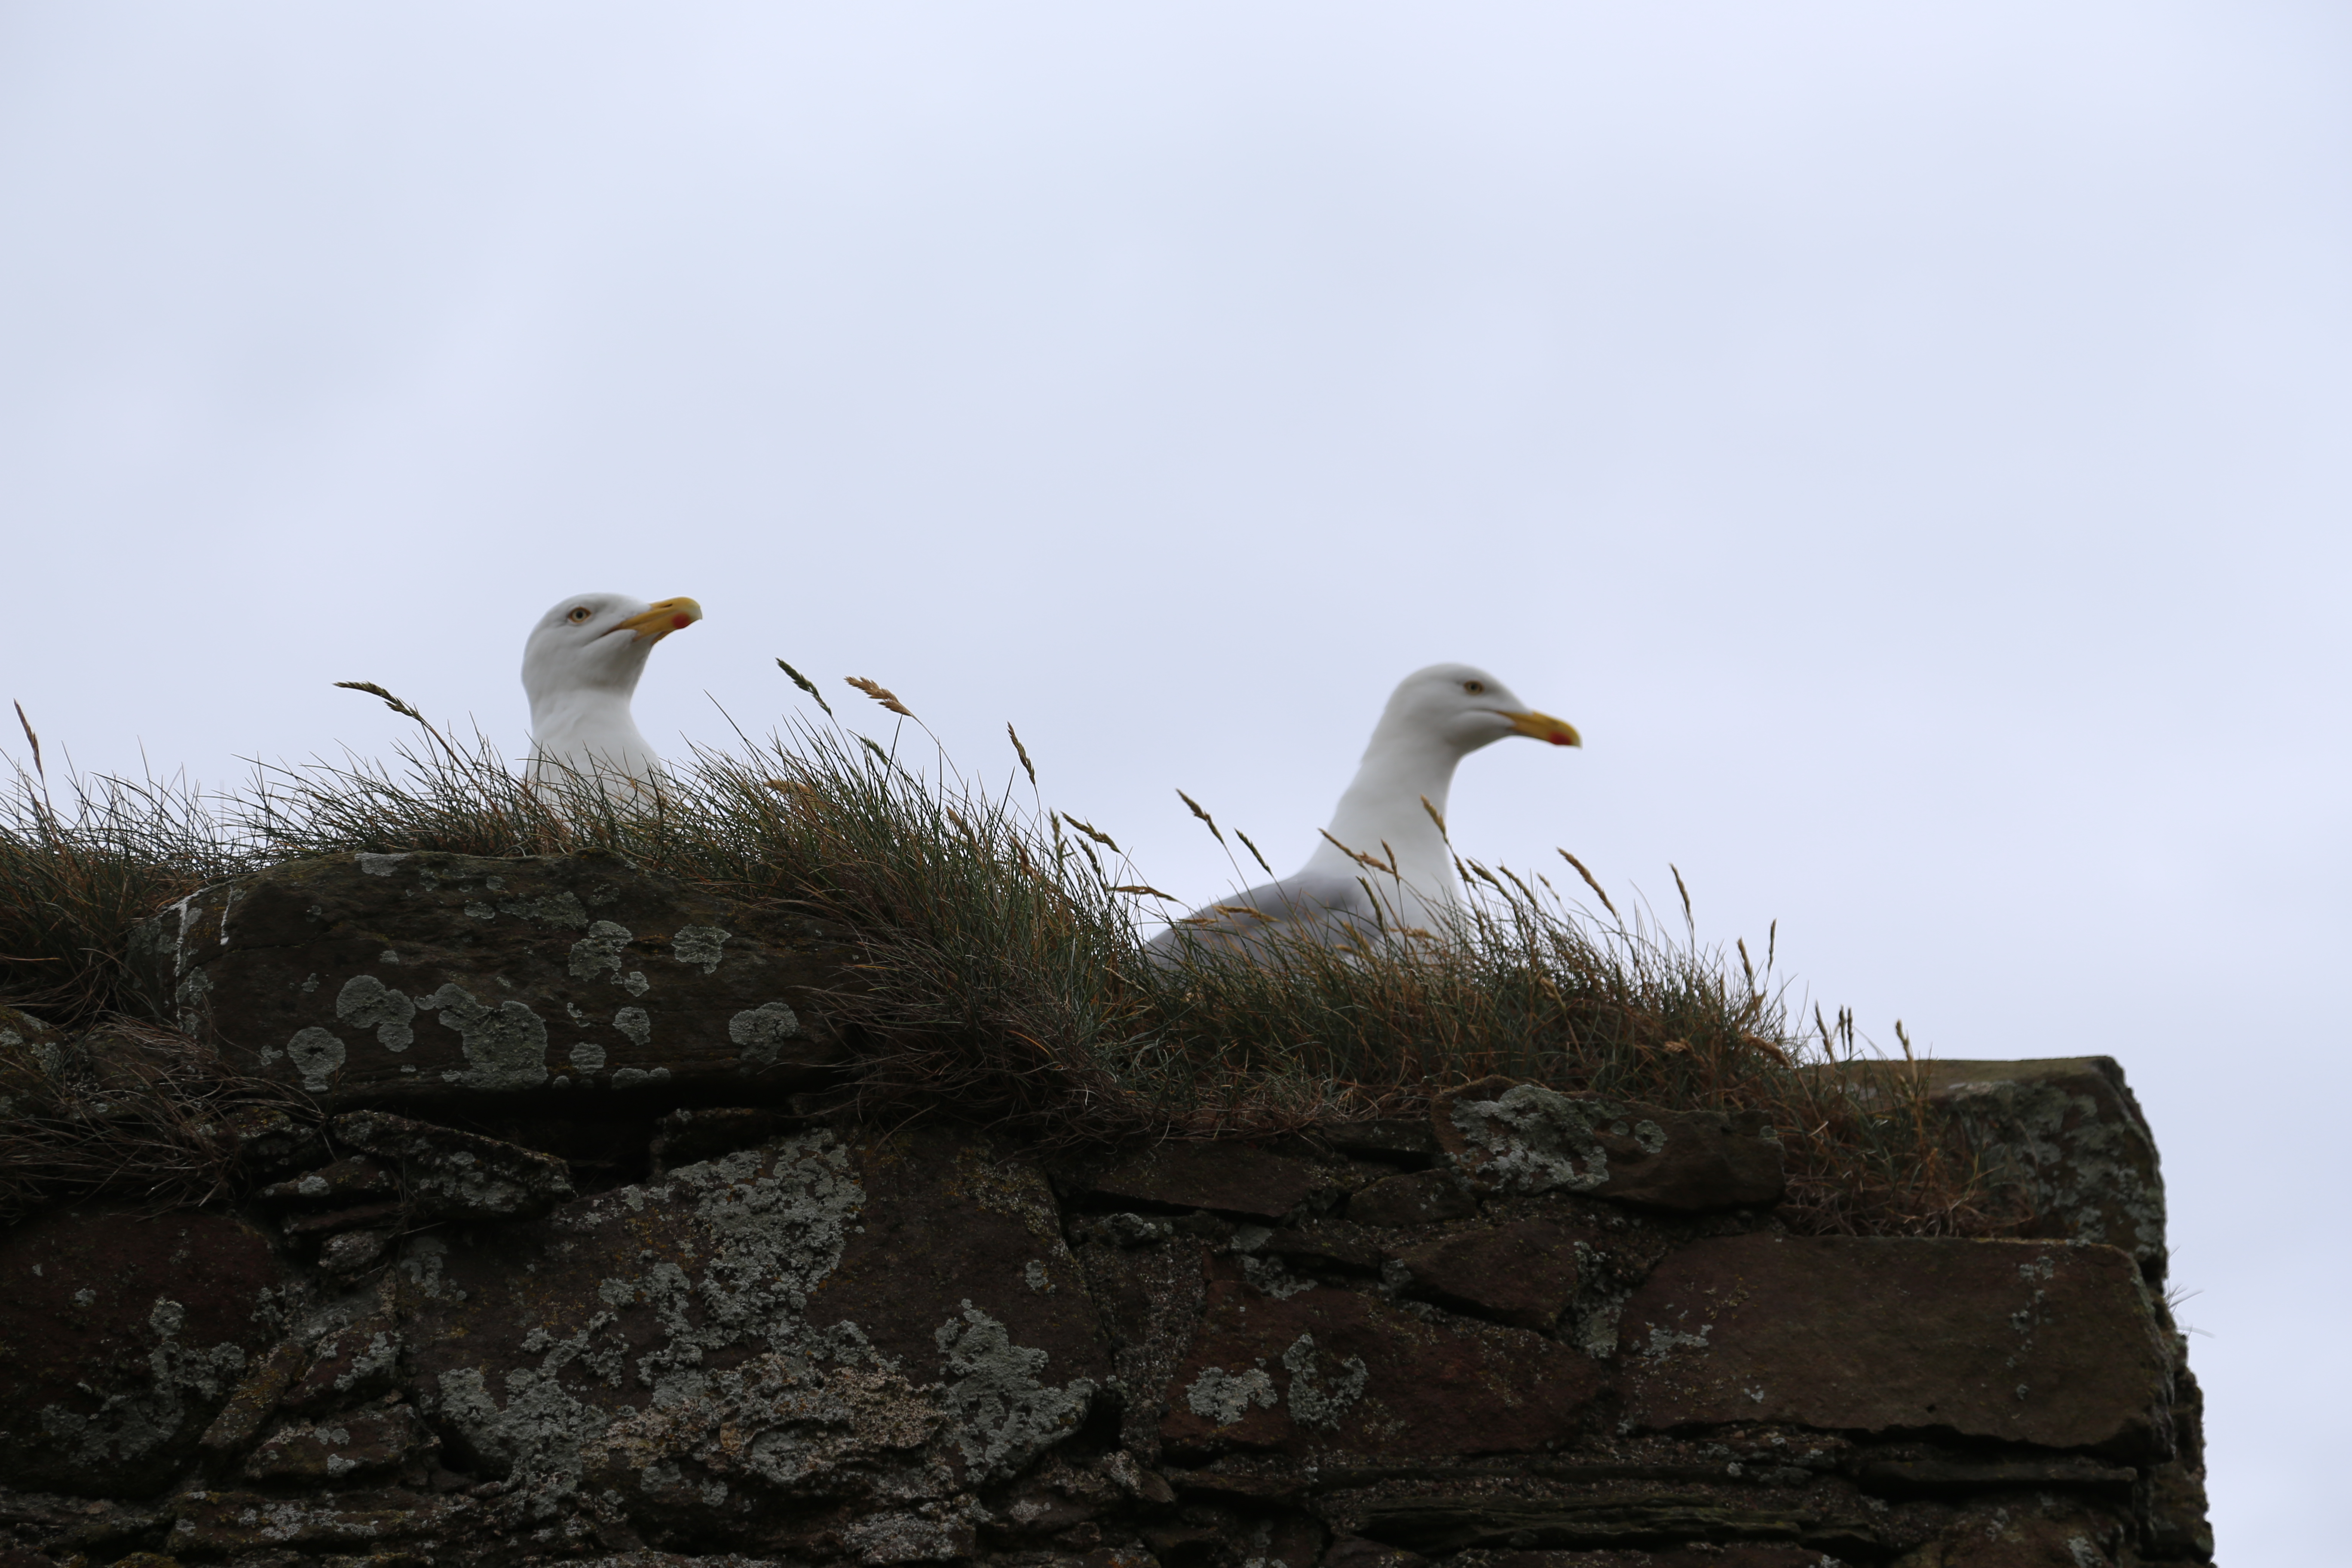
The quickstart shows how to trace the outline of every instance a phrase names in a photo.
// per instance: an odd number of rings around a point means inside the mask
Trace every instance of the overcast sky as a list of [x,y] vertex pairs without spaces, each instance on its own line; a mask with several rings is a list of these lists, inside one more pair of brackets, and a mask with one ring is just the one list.
[[556,597],[592,588],[700,598],[709,618],[656,650],[637,712],[667,750],[800,707],[774,657],[822,677],[845,716],[888,735],[844,675],[892,686],[972,773],[1002,777],[1017,723],[1056,803],[1113,832],[1155,884],[1205,900],[1232,874],[1173,793],[1185,788],[1289,869],[1306,856],[1395,679],[1436,658],[1479,662],[1586,734],[1582,752],[1506,742],[1466,763],[1453,804],[1456,838],[1481,857],[1539,868],[1564,844],[1610,884],[1669,908],[1679,865],[1707,941],[1778,934],[1799,992],[1948,1057],[2116,1056],[2165,1148],[2179,1281],[2210,1400],[2217,1527],[2231,1564],[2320,1563],[2341,1547],[2336,1415],[2351,1389],[2340,1125],[2347,1089],[2347,589],[2352,586],[2352,11],[2321,5],[844,5],[0,4],[0,519],[12,615],[0,685],[79,766],[235,781],[249,760],[389,750],[402,721],[330,682],[364,678],[521,749],[520,639]]

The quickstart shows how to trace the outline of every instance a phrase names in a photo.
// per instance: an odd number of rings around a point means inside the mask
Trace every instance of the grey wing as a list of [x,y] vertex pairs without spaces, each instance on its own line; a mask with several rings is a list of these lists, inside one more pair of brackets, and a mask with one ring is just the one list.
[[1303,871],[1194,910],[1147,942],[1147,950],[1156,963],[1171,963],[1189,947],[1241,952],[1254,958],[1271,956],[1271,938],[1313,941],[1332,946],[1356,942],[1379,929],[1373,901],[1360,879],[1343,875]]

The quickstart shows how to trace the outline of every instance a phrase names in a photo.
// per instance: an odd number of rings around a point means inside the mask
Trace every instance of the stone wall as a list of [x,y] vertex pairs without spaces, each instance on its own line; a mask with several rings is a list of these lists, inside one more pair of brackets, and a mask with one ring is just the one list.
[[142,950],[157,1004],[246,1067],[318,1097],[324,1123],[255,1110],[236,1129],[248,1178],[237,1202],[184,1213],[59,1205],[0,1237],[0,1568],[425,1568],[428,1565],[981,1563],[1013,1568],[1580,1568],[2129,1563],[2206,1561],[2197,1390],[2162,1299],[2162,1208],[2153,1144],[2113,1062],[1937,1064],[1937,1104],[1971,1123],[2039,1198],[2044,1236],[1997,1241],[1794,1236],[1779,1221],[1780,1151],[1769,1126],[1487,1080],[1449,1094],[1424,1121],[1337,1124],[1292,1140],[1046,1152],[945,1122],[880,1128],[814,1114],[806,1093],[840,1057],[818,994],[838,973],[832,933],[719,905],[607,858],[501,862],[424,855],[331,858],[212,889],[153,923]]

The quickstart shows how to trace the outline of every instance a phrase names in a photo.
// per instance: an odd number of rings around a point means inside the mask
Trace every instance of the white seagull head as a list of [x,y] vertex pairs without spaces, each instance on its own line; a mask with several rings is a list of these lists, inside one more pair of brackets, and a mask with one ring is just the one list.
[[702,618],[702,610],[693,598],[676,597],[650,603],[624,595],[591,592],[562,599],[541,618],[527,639],[520,676],[531,710],[532,753],[530,773],[534,781],[556,782],[567,778],[596,778],[613,794],[616,785],[650,787],[660,776],[658,760],[634,723],[629,704],[654,644]]
[[1555,745],[1581,746],[1580,737],[1572,725],[1534,710],[1495,676],[1468,664],[1443,663],[1427,667],[1406,677],[1394,690],[1374,731],[1368,752],[1387,745],[1437,748],[1459,758],[1493,742],[1515,735],[1539,739]]

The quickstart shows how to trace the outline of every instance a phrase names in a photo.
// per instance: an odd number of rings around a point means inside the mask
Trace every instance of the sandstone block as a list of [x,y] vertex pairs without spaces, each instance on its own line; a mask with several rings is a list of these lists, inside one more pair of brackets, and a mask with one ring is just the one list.
[[1442,1303],[1525,1329],[1549,1330],[1574,1297],[1579,1283],[1574,1234],[1561,1226],[1544,1220],[1519,1220],[1458,1232],[1394,1254],[1394,1260],[1409,1273],[1412,1290]]
[[1115,1163],[1090,1182],[1093,1191],[1118,1197],[1181,1208],[1197,1208],[1267,1219],[1281,1219],[1314,1195],[1336,1190],[1330,1175],[1308,1161],[1276,1154],[1242,1142],[1170,1142],[1157,1144]]
[[1759,1115],[1673,1111],[1590,1094],[1573,1094],[1497,1078],[1472,1083],[1442,1096],[1432,1104],[1434,1134],[1455,1167],[1480,1192],[1528,1194],[1554,1191],[1574,1192],[1684,1213],[1774,1203],[1785,1190],[1780,1147]]
[[773,1094],[805,1086],[841,1054],[813,994],[841,980],[845,949],[805,922],[751,910],[602,854],[501,859],[423,852],[329,856],[272,868],[202,890],[141,928],[132,957],[156,1005],[186,1030],[214,1037],[240,1069],[300,1089],[334,1109],[561,1090],[584,1096],[616,1089]]
[[141,1495],[166,1483],[239,1384],[249,1363],[279,1338],[276,1303],[288,1282],[260,1232],[232,1217],[194,1213],[149,1217],[95,1208],[48,1213],[0,1234],[0,1471],[11,1485],[88,1495]]
[[1937,1433],[2132,1458],[2161,1454],[2169,1443],[2166,1407],[2168,1363],[2135,1266],[2118,1248],[2077,1244],[1899,1238],[1801,1237],[1759,1234],[1698,1240],[1670,1254],[1626,1302],[1621,1318],[1626,1418],[1635,1430],[1737,1423],[1785,1423],[1836,1431]]
[[1234,1448],[1301,1456],[1325,1452],[1440,1456],[1538,1450],[1573,1435],[1603,1382],[1597,1363],[1539,1334],[1463,1320],[1417,1315],[1366,1293],[1320,1287],[1279,1300],[1235,1281],[1210,1284],[1199,1331],[1170,1384],[1161,1436],[1171,1447],[1198,1458]]

